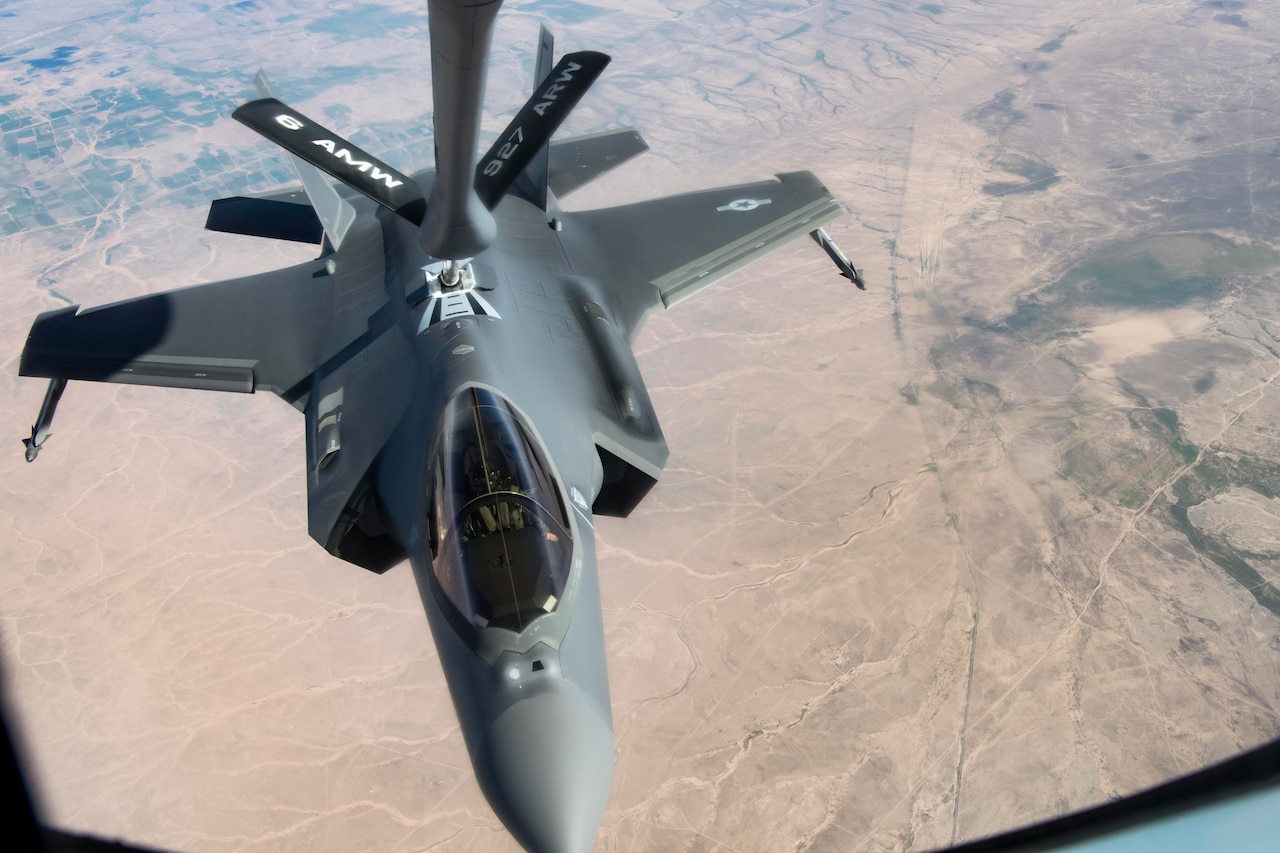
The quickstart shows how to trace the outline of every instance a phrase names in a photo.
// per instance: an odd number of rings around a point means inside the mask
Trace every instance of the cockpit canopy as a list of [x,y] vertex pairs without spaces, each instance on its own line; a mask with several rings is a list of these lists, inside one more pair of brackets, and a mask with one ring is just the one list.
[[443,590],[458,611],[476,627],[502,627],[519,633],[536,617],[553,611],[564,591],[571,563],[572,545],[560,491],[509,403],[492,391],[471,387],[454,398],[446,409],[444,434],[435,466],[431,524],[434,572]]

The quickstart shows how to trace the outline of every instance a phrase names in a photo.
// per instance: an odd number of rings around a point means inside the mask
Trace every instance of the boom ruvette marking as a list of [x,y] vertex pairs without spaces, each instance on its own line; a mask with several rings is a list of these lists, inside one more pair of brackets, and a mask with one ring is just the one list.
[[305,414],[309,534],[334,556],[377,573],[410,560],[479,784],[498,816],[522,845],[537,851],[588,851],[598,831],[612,775],[614,746],[593,533],[593,515],[627,516],[654,486],[669,453],[630,345],[649,312],[674,305],[799,235],[809,233],[859,287],[862,278],[821,229],[841,208],[817,178],[807,172],[599,210],[566,213],[557,200],[648,148],[632,128],[548,141],[610,60],[598,52],[573,52],[552,66],[552,38],[541,32],[533,96],[477,162],[479,119],[493,22],[502,0],[429,0],[436,168],[404,174],[275,99],[265,75],[256,80],[261,98],[239,107],[233,116],[290,153],[301,185],[278,192],[213,201],[205,227],[218,231],[320,244],[319,258],[287,269],[146,296],[82,311],[76,305],[38,316],[21,357],[20,374],[52,380],[25,451],[33,461],[48,438],[53,412],[69,379],[276,394]]

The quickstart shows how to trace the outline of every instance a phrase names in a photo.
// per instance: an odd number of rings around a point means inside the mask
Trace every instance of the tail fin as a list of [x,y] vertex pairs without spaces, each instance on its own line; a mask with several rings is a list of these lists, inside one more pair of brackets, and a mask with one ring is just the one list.
[[[548,204],[549,166],[550,145],[544,145],[538,151],[525,169],[518,177],[510,192],[546,211]],[[554,38],[544,25],[540,30],[533,74],[535,90],[551,73],[553,65]]]
[[567,55],[544,75],[552,54],[553,40],[544,27],[540,33],[537,69],[540,80],[535,92],[476,167],[474,157],[493,22],[502,0],[428,0],[433,90],[436,168],[428,200],[411,177],[395,170],[270,96],[270,86],[260,73],[258,83],[262,98],[240,106],[232,116],[289,151],[314,209],[335,246],[340,242],[355,213],[324,176],[331,176],[419,226],[419,240],[427,253],[444,260],[467,258],[487,249],[497,234],[492,211],[519,178],[526,180],[520,194],[545,210],[552,166],[546,143],[611,60],[606,54],[585,51]]
[[[307,197],[320,221],[331,246],[336,250],[341,244],[349,227],[355,219],[355,211],[347,201],[342,198],[324,173],[301,158],[291,153],[290,159],[306,193]],[[275,98],[271,84],[264,71],[259,70],[254,82],[260,98]]]
[[[425,198],[413,180],[274,98],[267,97],[244,104],[234,111],[233,117],[310,165],[313,169],[301,168],[299,173],[309,197],[328,230],[326,214],[320,205],[330,203],[336,193],[319,172],[330,175],[415,224],[421,224],[425,210]],[[315,183],[316,198],[312,196]]]
[[495,207],[523,171],[535,158],[610,61],[610,57],[602,53],[584,51],[565,55],[534,91],[532,96],[480,161],[475,177],[475,189],[482,203],[491,210]]

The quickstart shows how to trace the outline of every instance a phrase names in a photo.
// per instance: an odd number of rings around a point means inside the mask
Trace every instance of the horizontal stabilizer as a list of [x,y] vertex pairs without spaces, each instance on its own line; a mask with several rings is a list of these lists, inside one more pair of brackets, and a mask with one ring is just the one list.
[[610,61],[610,57],[599,52],[585,51],[565,55],[536,89],[532,96],[481,160],[476,170],[475,190],[484,206],[491,210],[498,204],[516,179],[555,132]]
[[301,193],[291,193],[301,197],[299,202],[268,198],[234,197],[215,200],[211,203],[205,227],[214,231],[306,243],[321,244],[324,236],[324,228],[314,210]]
[[234,118],[290,152],[416,225],[420,225],[426,210],[425,199],[416,183],[412,179],[372,156],[274,98],[264,98],[242,105],[233,114]]
[[[524,199],[545,211],[548,207],[548,178],[549,146],[544,145],[538,151],[507,193]],[[535,87],[548,77],[552,71],[554,59],[554,38],[544,25],[540,29],[533,74]]]
[[572,137],[549,145],[549,187],[556,196],[565,196],[648,149],[641,135],[632,127]]

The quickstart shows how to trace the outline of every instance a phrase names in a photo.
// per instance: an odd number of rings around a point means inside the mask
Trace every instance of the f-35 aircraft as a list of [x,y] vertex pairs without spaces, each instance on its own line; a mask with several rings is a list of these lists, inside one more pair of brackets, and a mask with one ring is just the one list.
[[570,53],[552,67],[552,37],[540,35],[533,97],[476,163],[485,74],[498,0],[428,0],[436,168],[405,175],[273,98],[265,76],[256,80],[261,98],[241,106],[233,116],[288,151],[300,179],[300,188],[212,202],[206,227],[245,235],[318,243],[319,258],[291,268],[147,296],[83,311],[77,305],[38,316],[21,357],[20,374],[52,380],[26,449],[30,461],[41,451],[67,380],[90,380],[240,392],[271,391],[304,413],[309,533],[332,555],[378,573],[409,558],[480,786],[497,814],[520,843],[534,851],[588,851],[598,831],[610,785],[614,746],[593,535],[593,515],[627,516],[655,484],[669,453],[630,345],[647,314],[672,306],[795,237],[809,233],[859,288],[861,277],[821,229],[841,208],[810,172],[599,210],[567,213],[556,201],[647,148],[634,128],[548,141],[610,59],[599,52]]

